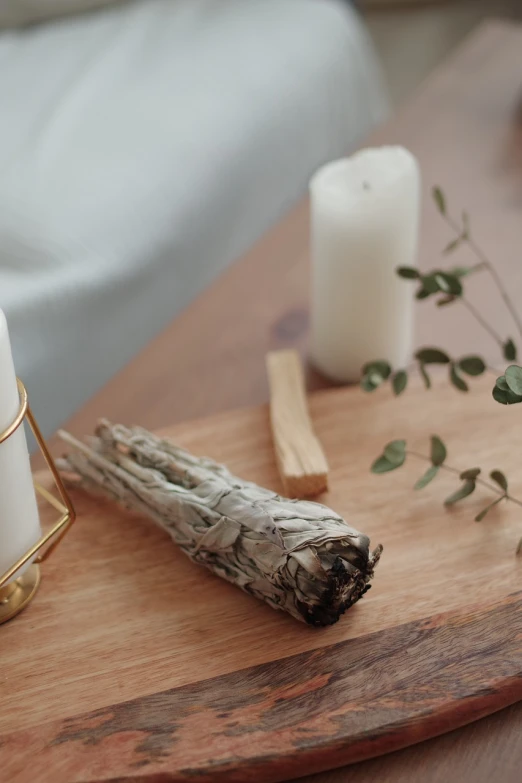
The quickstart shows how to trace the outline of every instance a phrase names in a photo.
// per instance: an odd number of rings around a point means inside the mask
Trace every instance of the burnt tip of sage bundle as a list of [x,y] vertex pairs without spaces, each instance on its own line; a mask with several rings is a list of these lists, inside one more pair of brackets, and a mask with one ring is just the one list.
[[374,568],[379,559],[382,552],[382,546],[378,546],[372,553],[367,552],[366,560],[358,571],[349,567],[339,555],[333,563],[327,578],[327,586],[318,604],[297,604],[304,620],[311,625],[321,627],[328,626],[336,623],[342,614],[368,592],[371,587],[369,581],[373,576]]
[[319,503],[284,498],[271,491],[232,475],[225,467],[205,458],[199,458],[138,427],[130,428],[101,421],[88,444],[80,442],[64,431],[59,436],[68,444],[69,454],[58,463],[65,479],[80,485],[88,491],[107,496],[125,507],[148,517],[165,530],[179,547],[193,560],[250,594],[312,626],[326,626],[335,623],[344,612],[365,594],[382,551],[381,545],[371,552],[369,538],[355,529],[331,509]]

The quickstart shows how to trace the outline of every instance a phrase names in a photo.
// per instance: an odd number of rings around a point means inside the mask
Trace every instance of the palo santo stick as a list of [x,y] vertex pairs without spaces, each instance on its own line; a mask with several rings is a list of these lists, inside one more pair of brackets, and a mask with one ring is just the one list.
[[292,349],[268,353],[266,360],[270,390],[270,408],[272,432],[279,470],[286,495],[290,497],[312,497],[326,491],[328,484],[328,465],[320,443],[314,432],[308,409],[303,371],[299,354]]

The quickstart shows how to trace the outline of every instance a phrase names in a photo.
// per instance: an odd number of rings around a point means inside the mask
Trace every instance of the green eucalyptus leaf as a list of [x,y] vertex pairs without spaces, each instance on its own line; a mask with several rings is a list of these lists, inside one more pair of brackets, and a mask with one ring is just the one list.
[[372,392],[377,389],[379,384],[374,384],[370,377],[365,374],[361,379],[360,384],[361,388],[367,392]]
[[415,353],[415,358],[420,362],[424,364],[447,364],[451,361],[448,355],[440,349],[428,347],[429,348],[423,348]]
[[489,511],[492,505],[494,505],[495,504],[491,504],[485,508],[475,517],[474,521],[477,522],[481,522],[485,517]]
[[416,293],[416,299],[421,300],[427,298],[432,295],[437,293],[441,290],[436,279],[437,272],[432,272],[434,273],[420,276],[420,286]]
[[498,402],[505,405],[516,404],[522,402],[522,396],[516,394],[509,389],[506,391],[503,389],[495,386],[492,393],[493,398]]
[[426,486],[435,478],[439,471],[439,467],[436,465],[431,465],[420,479],[416,482],[414,486],[414,490],[420,490]]
[[453,240],[444,248],[443,252],[445,255],[449,254],[459,247],[458,246],[462,243],[462,237],[458,236]]
[[461,278],[467,276],[473,270],[469,267],[455,267],[451,269],[451,273],[454,277]]
[[430,390],[431,386],[431,380],[425,368],[425,365],[421,362],[419,365],[419,371],[421,375],[425,385],[426,389]]
[[386,380],[390,376],[392,369],[390,365],[387,361],[383,360],[377,360],[366,363],[363,367],[362,371],[364,375],[373,376],[373,375],[377,376],[382,380]]
[[450,506],[463,499],[473,493],[475,489],[476,485],[474,480],[466,480],[459,489],[449,496],[444,502],[445,506]]
[[381,456],[375,460],[372,465],[371,468],[372,473],[376,474],[380,474],[384,473],[389,472],[396,469],[399,465],[394,464],[388,461],[384,456]]
[[474,468],[468,469],[460,473],[460,480],[475,480],[479,476],[481,472],[481,468]]
[[364,391],[371,392],[376,390],[384,382],[381,376],[375,373],[368,375],[364,375],[361,380],[361,386]]
[[439,272],[435,274],[435,278],[440,290],[448,294],[452,294],[455,296],[460,296],[463,290],[462,285],[457,277],[445,272]]
[[496,382],[495,387],[499,389],[506,392],[509,391],[509,387],[506,381],[505,376],[500,376],[496,379]]
[[517,361],[517,349],[513,340],[510,337],[503,345],[503,354],[504,358],[508,361]]
[[458,373],[456,367],[455,363],[452,363],[450,369],[450,380],[453,385],[459,390],[463,392],[468,392],[469,388],[467,384]]
[[386,460],[397,467],[401,466],[404,462],[406,457],[406,440],[395,440],[387,444],[384,449],[383,455]]
[[495,386],[493,389],[492,394],[493,398],[499,403],[505,405],[509,404],[508,401],[508,393]]
[[408,373],[404,370],[400,370],[396,372],[392,379],[392,384],[393,390],[396,396],[399,396],[406,388],[408,381]]
[[463,294],[463,287],[458,276],[445,272],[442,276],[447,288],[447,292],[452,294],[457,297]]
[[441,289],[438,282],[437,278],[440,273],[436,271],[428,275],[421,276],[422,287],[430,294],[438,293]]
[[521,402],[522,402],[522,396],[517,394],[516,394],[510,390],[507,393],[507,403],[510,404],[517,404]]
[[485,517],[491,509],[503,500],[504,500],[505,496],[501,496],[496,499],[481,511],[475,518],[475,522],[481,522]]
[[406,279],[420,279],[420,274],[417,268],[413,267],[405,266],[401,266],[396,269],[396,272],[399,277]]
[[502,471],[498,470],[493,470],[490,474],[490,478],[498,484],[504,492],[508,492],[508,483],[507,479],[505,475]]
[[377,388],[382,384],[384,380],[380,374],[375,372],[371,373],[368,377],[369,377],[369,381]]
[[439,299],[438,299],[436,303],[437,307],[442,307],[450,304],[454,302],[458,299],[458,297],[452,294],[447,294],[449,295],[444,296]]
[[434,186],[432,189],[432,196],[439,211],[442,215],[446,215],[446,203],[444,194],[440,187]]
[[508,386],[511,391],[518,395],[522,395],[522,368],[517,365],[510,365],[505,372],[505,378]]
[[441,439],[436,435],[431,436],[431,461],[434,466],[439,466],[443,464],[446,458],[447,454],[447,450],[445,445]]
[[513,393],[508,385],[505,375],[501,375],[495,382],[495,387],[493,390],[493,399],[499,402],[503,405],[514,405],[519,402],[522,402],[522,395]]
[[480,376],[486,369],[485,361],[479,356],[467,356],[459,360],[458,365],[459,369],[471,376]]

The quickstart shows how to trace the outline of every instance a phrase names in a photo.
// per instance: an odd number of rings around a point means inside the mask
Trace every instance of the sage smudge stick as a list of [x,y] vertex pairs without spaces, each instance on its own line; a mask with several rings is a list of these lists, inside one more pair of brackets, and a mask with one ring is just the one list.
[[150,518],[168,533],[174,541],[192,560],[272,606],[314,626],[330,626],[367,591],[382,550],[380,545],[371,553],[369,538],[350,526],[337,514],[325,506],[314,502],[290,500],[232,475],[225,467],[205,458],[198,458],[141,428],[128,428],[102,421],[87,445],[63,431],[59,435],[71,451],[57,463],[65,479],[97,494],[102,494]]

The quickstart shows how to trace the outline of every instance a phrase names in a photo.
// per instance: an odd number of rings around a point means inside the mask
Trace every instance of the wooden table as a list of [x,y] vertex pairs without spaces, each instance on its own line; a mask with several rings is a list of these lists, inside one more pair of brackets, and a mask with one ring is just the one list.
[[[268,349],[292,346],[305,350],[308,320],[307,202],[303,202],[280,225],[209,289],[98,394],[66,425],[75,434],[89,432],[99,416],[154,428],[221,410],[266,401],[268,393],[263,358]],[[505,279],[515,302],[522,302],[522,276],[518,273],[522,249],[522,28],[493,21],[482,26],[451,59],[441,66],[391,121],[366,141],[370,144],[401,143],[411,149],[421,160],[426,195],[423,217],[420,262],[426,268],[434,266],[449,235],[427,196],[432,184],[440,183],[457,215],[463,206],[471,215],[473,233]],[[308,778],[308,783],[331,783],[348,779],[353,783],[391,783],[455,781],[485,783],[495,775],[504,783],[519,782],[522,765],[522,704],[466,728],[394,754],[345,769]],[[443,312],[428,303],[419,304],[416,337],[418,343],[448,345],[454,354],[479,350],[498,362],[496,345],[465,310],[456,306]],[[474,301],[504,335],[513,334],[513,326],[485,276],[477,275],[469,284]],[[309,388],[323,387],[326,382],[310,370]],[[465,264],[467,256],[464,250],[458,260]]]

